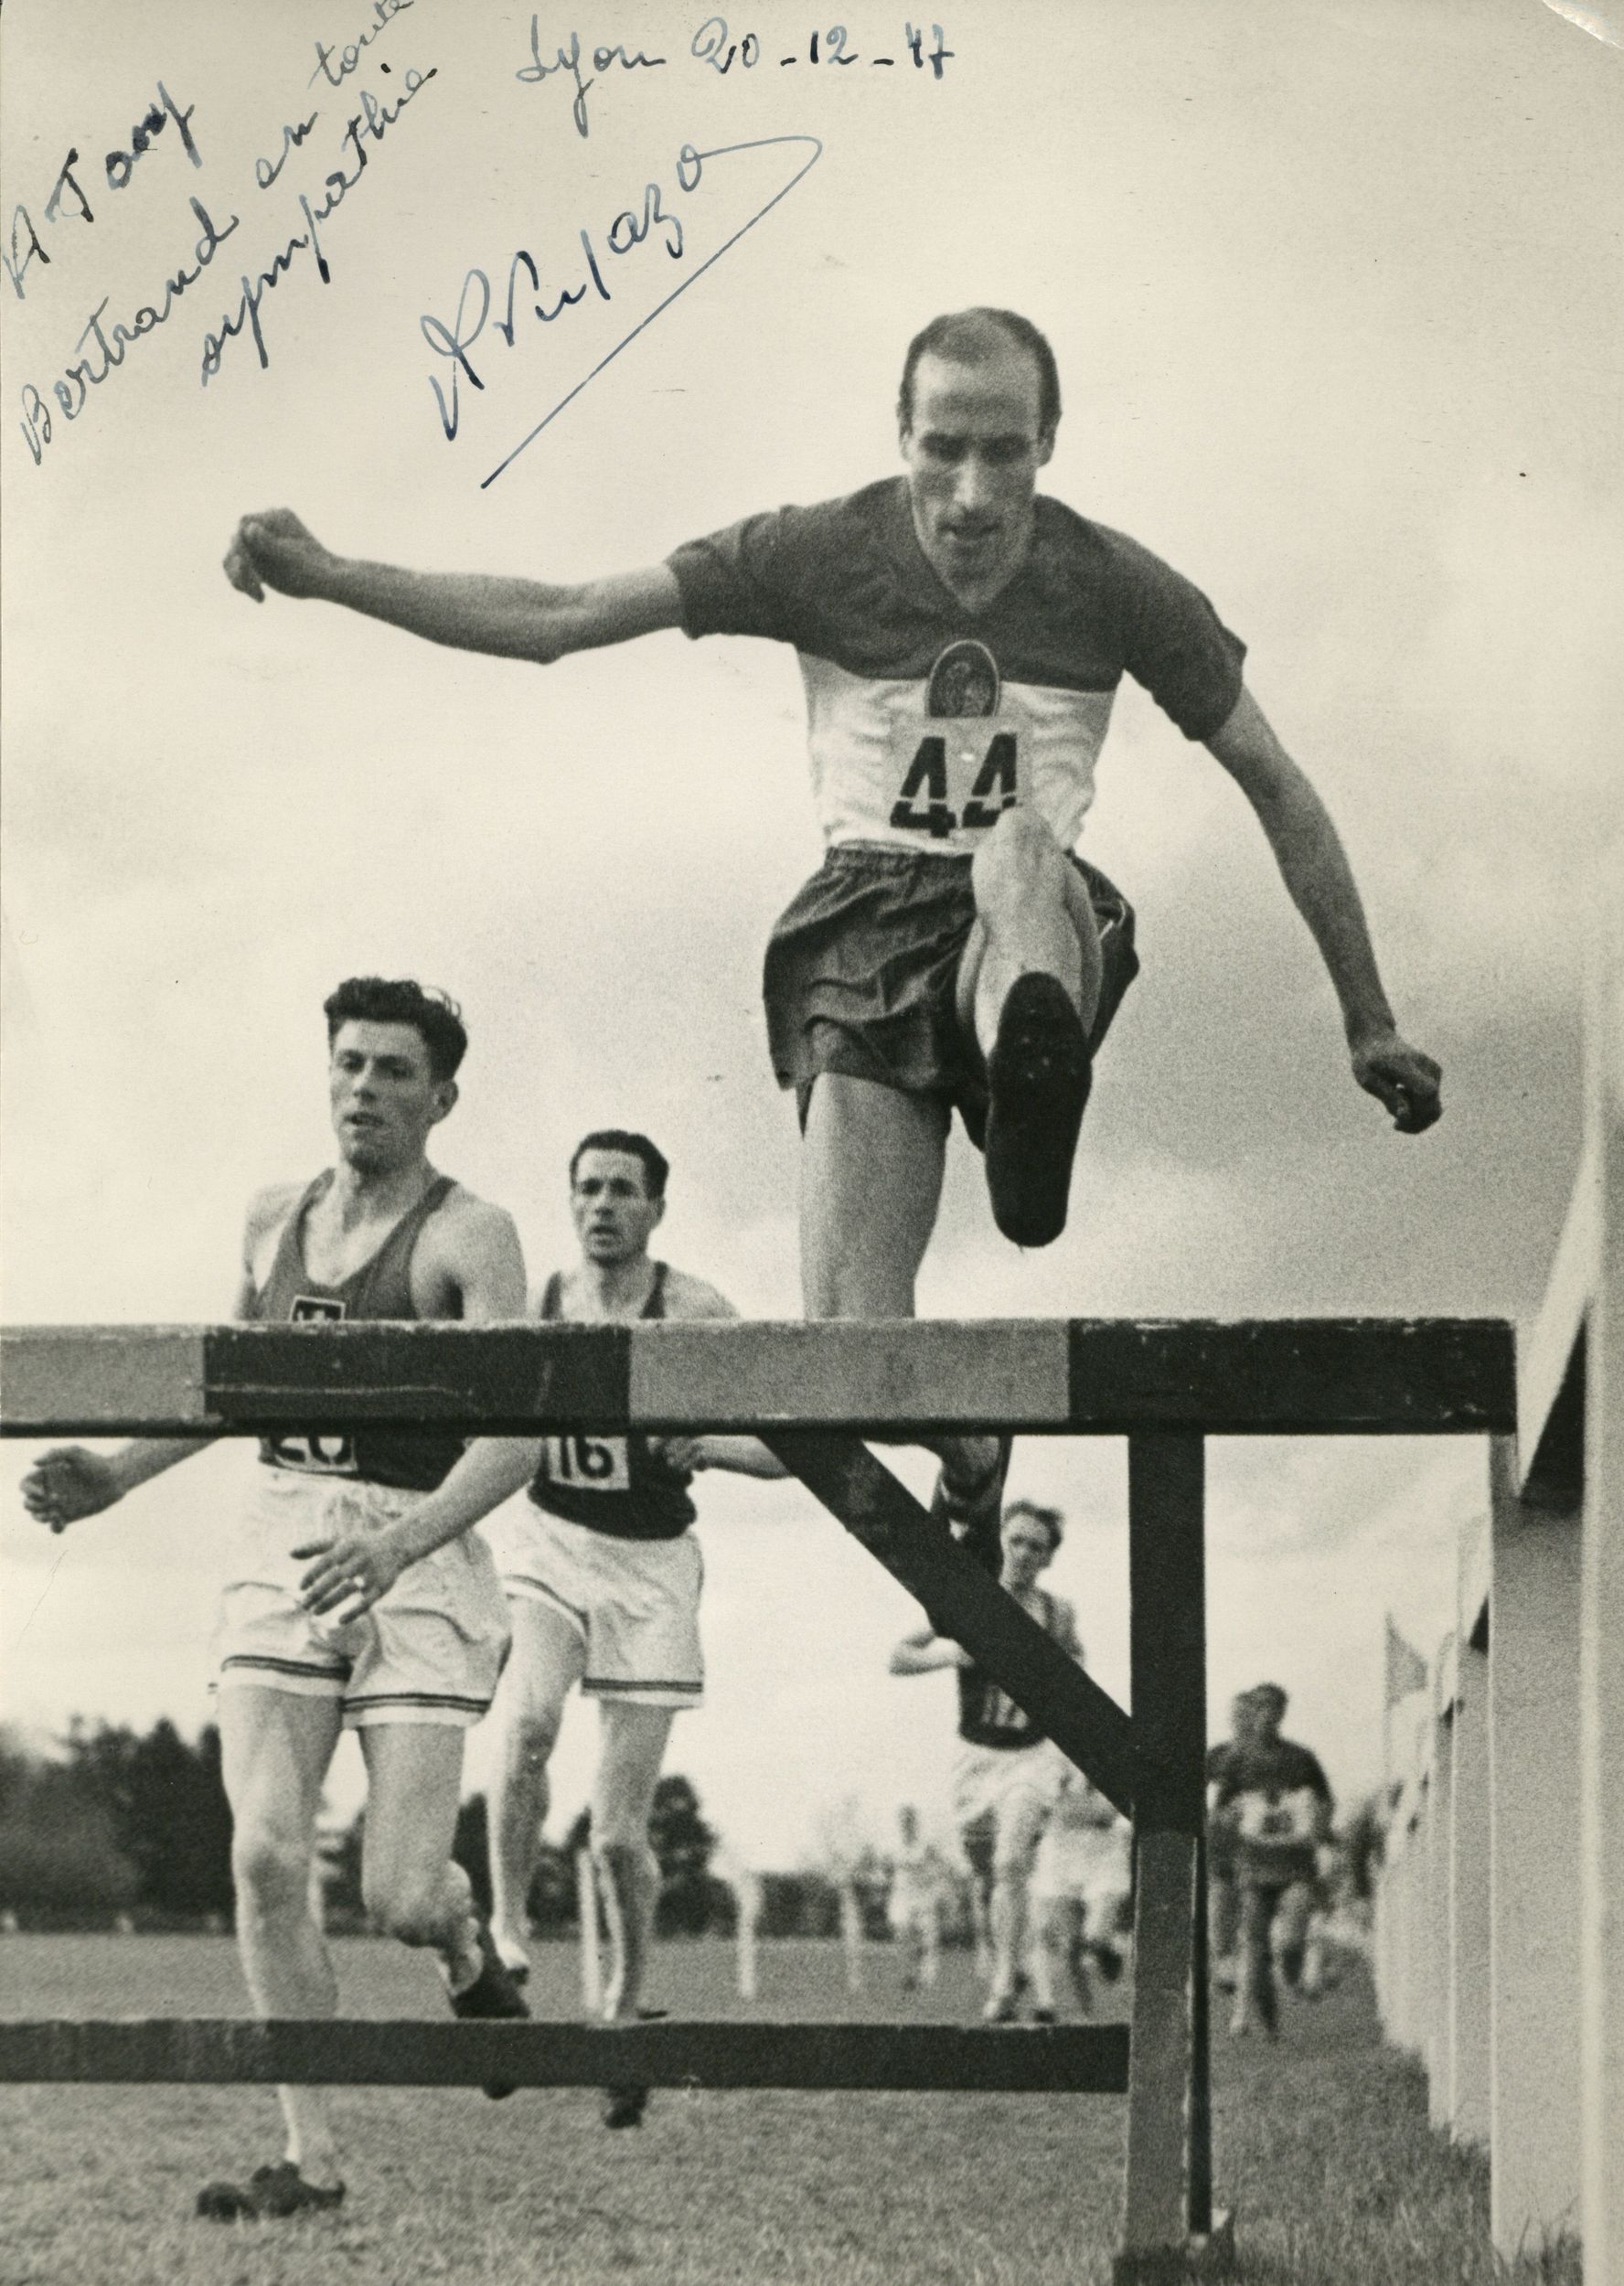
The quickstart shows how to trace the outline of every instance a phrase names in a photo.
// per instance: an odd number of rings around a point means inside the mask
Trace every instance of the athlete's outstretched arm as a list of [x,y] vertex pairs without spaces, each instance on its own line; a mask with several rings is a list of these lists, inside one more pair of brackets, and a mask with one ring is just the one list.
[[928,1626],[903,1638],[892,1651],[887,1669],[893,1675],[913,1675],[934,1672],[946,1668],[965,1667],[971,1663],[967,1653],[955,1640],[939,1636]]
[[[650,1442],[675,1469],[691,1471],[714,1469],[768,1480],[785,1479],[792,1472],[757,1438],[749,1435],[708,1432],[657,1437]],[[668,1322],[737,1321],[740,1313],[732,1303],[709,1282],[673,1267],[668,1277],[666,1305]]]
[[[55,1447],[40,1455],[19,1488],[26,1510],[57,1534],[71,1523],[112,1507],[130,1492],[217,1441],[213,1434],[189,1437],[136,1437],[111,1453],[96,1453],[82,1446]],[[239,1322],[250,1315],[255,1293],[252,1262],[260,1242],[287,1210],[296,1193],[289,1186],[276,1186],[256,1194],[248,1210],[240,1264],[230,1314]]]
[[279,509],[242,518],[223,562],[228,578],[242,593],[262,602],[267,588],[289,597],[333,602],[435,643],[484,654],[546,664],[576,651],[614,644],[680,625],[681,601],[676,576],[665,565],[566,587],[491,575],[423,572],[336,555],[316,540],[293,511]]
[[1400,1132],[1420,1133],[1440,1116],[1440,1069],[1433,1059],[1410,1046],[1399,1034],[1382,983],[1359,891],[1333,822],[1317,792],[1277,739],[1251,694],[1244,689],[1225,723],[1205,742],[1248,798],[1267,839],[1288,892],[1314,937],[1341,1007],[1354,1077],[1384,1103]]
[[710,1432],[689,1435],[670,1435],[649,1439],[650,1449],[657,1448],[672,1469],[687,1473],[714,1469],[772,1481],[787,1479],[792,1472],[758,1438],[745,1434],[730,1435]]

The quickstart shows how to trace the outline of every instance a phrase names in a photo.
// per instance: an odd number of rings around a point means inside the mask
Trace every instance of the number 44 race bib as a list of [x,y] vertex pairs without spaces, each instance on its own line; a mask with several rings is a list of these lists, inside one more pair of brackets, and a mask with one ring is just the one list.
[[893,830],[922,831],[936,840],[988,829],[1019,799],[1019,721],[1000,711],[1001,678],[996,659],[983,644],[965,638],[949,646],[935,659],[925,686],[925,720],[893,723],[890,742],[896,793],[888,821]]

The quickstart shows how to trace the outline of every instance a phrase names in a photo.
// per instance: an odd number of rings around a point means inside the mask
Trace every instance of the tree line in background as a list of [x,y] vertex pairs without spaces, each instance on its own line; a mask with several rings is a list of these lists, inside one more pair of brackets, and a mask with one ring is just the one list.
[[[219,1735],[211,1725],[191,1745],[165,1719],[147,1732],[75,1720],[55,1757],[41,1757],[0,1728],[0,1910],[24,1927],[104,1927],[122,1917],[135,1928],[228,1927],[232,1914],[231,1821],[221,1781]],[[732,1934],[738,1912],[734,1891],[712,1868],[719,1840],[687,1778],[668,1774],[657,1783],[649,1837],[662,1874],[656,1927],[661,1935]],[[867,1936],[884,1939],[890,1860],[868,1845],[844,1868],[764,1874],[758,1931],[764,1937],[830,1937],[839,1932],[843,1883],[855,1891]],[[588,1839],[589,1814],[582,1811],[560,1843],[543,1843],[529,1901],[532,1926],[543,1937],[575,1931],[579,1909],[574,1859]],[[363,1812],[346,1828],[322,1833],[322,1862],[328,1926],[341,1932],[365,1926],[359,1881]],[[1383,1839],[1380,1806],[1374,1799],[1355,1810],[1341,1827],[1350,1894],[1367,1900]],[[462,1804],[454,1848],[484,1907],[489,1907],[486,1799],[476,1793]],[[946,1941],[969,1940],[968,1888],[949,1906]]]
[[[0,1911],[32,1928],[103,1927],[122,1917],[135,1928],[229,1927],[233,1906],[230,1862],[231,1821],[221,1780],[219,1734],[210,1725],[190,1745],[166,1719],[147,1731],[74,1720],[57,1757],[42,1757],[0,1729]],[[687,1778],[668,1774],[657,1784],[649,1837],[662,1874],[657,1926],[662,1935],[732,1934],[737,1910],[733,1889],[711,1869],[719,1840]],[[839,1927],[839,1890],[834,1880],[808,1872],[764,1875],[759,1927],[763,1935],[832,1935]],[[543,1843],[530,1897],[531,1921],[540,1936],[575,1931],[579,1908],[574,1858],[588,1838],[589,1814],[582,1811],[560,1844]],[[337,1931],[361,1928],[360,1862],[363,1812],[347,1827],[321,1833],[327,1924]],[[484,1906],[489,1906],[485,1798],[475,1794],[462,1804],[454,1848]],[[860,1889],[871,1925],[883,1917],[883,1885],[865,1882]]]

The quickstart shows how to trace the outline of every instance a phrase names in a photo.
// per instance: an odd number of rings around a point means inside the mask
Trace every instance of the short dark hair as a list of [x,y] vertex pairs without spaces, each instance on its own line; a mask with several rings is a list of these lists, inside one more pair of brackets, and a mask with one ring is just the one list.
[[669,1163],[650,1138],[641,1133],[616,1129],[603,1129],[587,1134],[576,1147],[569,1164],[569,1178],[572,1187],[579,1163],[584,1154],[593,1149],[619,1152],[637,1159],[645,1169],[645,1194],[652,1200],[664,1198],[669,1171]]
[[935,318],[913,338],[906,353],[898,398],[898,416],[903,431],[913,428],[914,376],[920,358],[928,354],[960,362],[978,362],[986,355],[988,328],[999,330],[1033,358],[1039,376],[1039,422],[1041,432],[1057,427],[1062,409],[1058,369],[1051,344],[1035,325],[1017,313],[991,307],[980,306]]
[[1277,1683],[1265,1682],[1255,1685],[1244,1695],[1257,1705],[1268,1701],[1282,1716],[1288,1704],[1287,1693]]
[[343,980],[324,1002],[329,1047],[343,1023],[353,1020],[404,1024],[418,1030],[427,1052],[432,1076],[438,1083],[454,1078],[469,1044],[459,1004],[442,991],[423,988],[416,980],[360,977]]
[[1022,1497],[1011,1501],[1004,1508],[1002,1521],[1006,1525],[1017,1515],[1026,1515],[1046,1531],[1050,1541],[1050,1550],[1052,1556],[1058,1549],[1063,1537],[1063,1519],[1060,1511]]

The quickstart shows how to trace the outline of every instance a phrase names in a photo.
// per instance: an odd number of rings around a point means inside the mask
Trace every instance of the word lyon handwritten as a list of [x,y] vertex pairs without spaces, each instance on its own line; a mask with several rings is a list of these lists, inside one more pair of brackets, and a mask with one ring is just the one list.
[[[625,71],[666,68],[667,57],[628,53],[624,44],[601,44],[585,50],[578,30],[572,30],[568,42],[554,45],[551,61],[544,61],[540,16],[531,15],[529,42],[532,61],[515,71],[518,82],[538,86],[563,72],[572,81],[572,116],[579,135],[589,136],[588,91],[616,66]],[[725,77],[736,61],[743,70],[753,70],[763,59],[762,42],[754,31],[746,32],[739,41],[730,40],[727,20],[719,15],[709,17],[692,36],[689,56]],[[809,36],[805,53],[809,63],[850,67],[863,59],[849,47],[847,27],[838,24]],[[935,48],[925,48],[925,32],[906,22],[903,39],[916,69],[929,69],[936,81],[944,77],[944,66],[956,53],[946,48],[943,26],[932,23]],[[892,55],[874,55],[866,59],[871,67],[894,68],[897,59]],[[801,61],[799,50],[778,58],[781,69]],[[584,77],[583,65],[589,63],[595,77]]]

